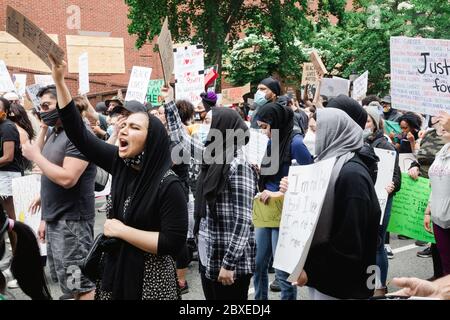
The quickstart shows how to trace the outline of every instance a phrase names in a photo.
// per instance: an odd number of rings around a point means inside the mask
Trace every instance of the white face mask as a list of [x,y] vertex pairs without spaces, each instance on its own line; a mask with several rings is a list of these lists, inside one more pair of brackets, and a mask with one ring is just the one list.
[[208,135],[210,130],[211,125],[209,124],[201,124],[198,129],[197,134],[199,140],[204,144],[206,144]]
[[363,132],[363,138],[366,139],[372,134],[372,129],[368,128],[366,128]]
[[315,148],[316,138],[316,134],[310,130],[308,130],[304,138],[304,143],[311,154],[311,155],[315,155]]

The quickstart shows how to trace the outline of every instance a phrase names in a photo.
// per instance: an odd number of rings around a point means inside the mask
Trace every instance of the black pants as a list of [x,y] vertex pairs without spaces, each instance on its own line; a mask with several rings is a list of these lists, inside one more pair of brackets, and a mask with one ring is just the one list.
[[435,278],[439,278],[443,277],[443,270],[440,257],[436,244],[431,244],[431,249],[433,262],[434,276]]
[[176,268],[179,269],[184,269],[188,267],[190,262],[189,251],[189,250],[186,243],[183,247],[176,258]]
[[222,285],[220,282],[209,280],[211,279],[206,278],[204,268],[200,265],[200,272],[203,290],[206,300],[248,300],[248,292],[252,275],[246,275],[239,278],[235,280],[233,285],[227,286]]

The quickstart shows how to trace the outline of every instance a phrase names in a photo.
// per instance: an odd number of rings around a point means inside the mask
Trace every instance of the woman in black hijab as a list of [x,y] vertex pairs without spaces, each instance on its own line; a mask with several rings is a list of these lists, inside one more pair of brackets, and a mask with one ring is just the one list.
[[57,87],[59,113],[68,137],[74,144],[88,159],[112,174],[112,187],[108,218],[104,227],[105,236],[118,239],[118,244],[106,254],[103,274],[96,293],[96,299],[129,299],[134,300],[159,299],[180,299],[174,261],[172,257],[177,255],[185,243],[188,223],[187,216],[187,205],[182,186],[178,178],[170,169],[172,165],[169,148],[169,138],[165,128],[158,119],[143,112],[133,113],[128,116],[119,133],[119,147],[106,144],[87,131],[63,79],[67,63],[57,64],[51,56],[53,67],[52,73]]

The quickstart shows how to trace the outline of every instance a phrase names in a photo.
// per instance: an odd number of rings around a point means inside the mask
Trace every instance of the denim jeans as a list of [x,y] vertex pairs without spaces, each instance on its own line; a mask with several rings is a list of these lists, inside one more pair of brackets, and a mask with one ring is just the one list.
[[[274,256],[278,240],[279,228],[256,228],[255,235],[256,233],[256,269],[254,276],[255,300],[268,300],[268,268],[271,257]],[[297,288],[287,281],[289,274],[280,270],[275,270],[277,279],[281,289],[281,300],[296,300],[297,296]]]
[[382,225],[379,226],[378,237],[378,244],[376,257],[376,261],[377,265],[380,269],[380,279],[382,288],[386,287],[386,283],[388,271],[388,259],[387,254],[385,248],[385,239],[388,225],[390,219],[393,200],[393,197],[389,197],[386,204],[385,214],[384,215]]

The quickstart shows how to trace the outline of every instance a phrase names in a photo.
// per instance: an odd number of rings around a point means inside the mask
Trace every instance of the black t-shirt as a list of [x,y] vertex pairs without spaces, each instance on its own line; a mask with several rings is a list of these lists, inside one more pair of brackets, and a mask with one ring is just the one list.
[[13,161],[5,166],[0,167],[0,171],[15,172],[22,172],[22,156],[20,148],[20,138],[18,130],[16,126],[12,121],[8,120],[0,121],[0,157],[4,156],[3,155],[4,149],[4,142],[14,142],[14,157]]
[[[76,185],[70,189],[66,189],[56,184],[43,175],[41,179],[41,189],[42,219],[46,221],[69,220],[87,220],[95,217],[95,201],[94,188],[96,172],[96,166],[90,163],[79,179]],[[43,156],[52,163],[62,167],[64,158],[69,157],[75,158],[86,161],[89,161],[71,142],[62,128],[57,131],[53,130],[48,136],[42,152]]]

